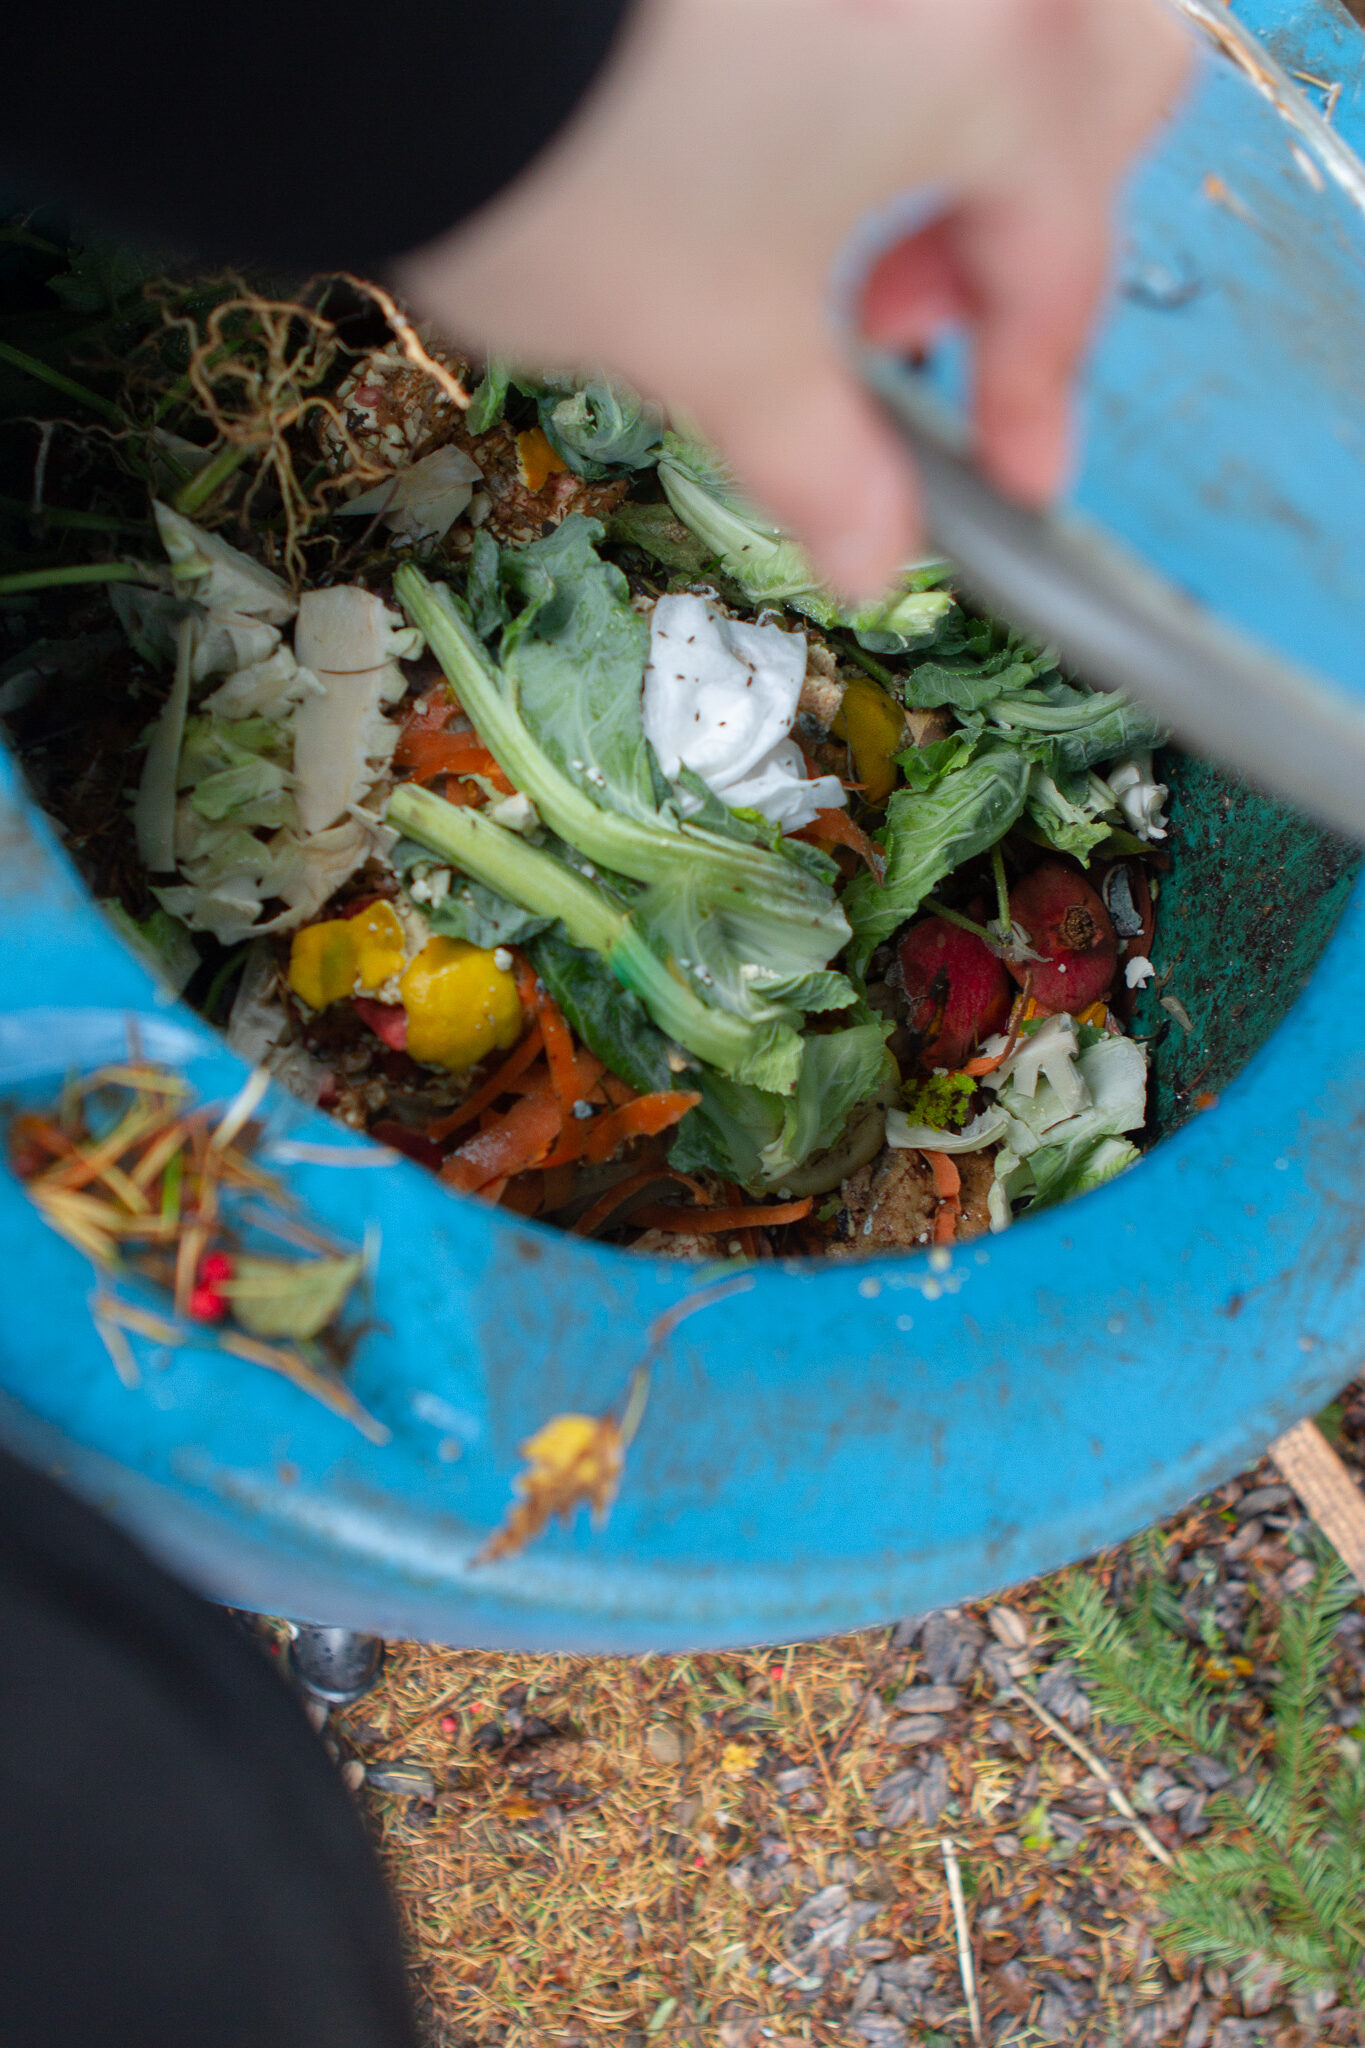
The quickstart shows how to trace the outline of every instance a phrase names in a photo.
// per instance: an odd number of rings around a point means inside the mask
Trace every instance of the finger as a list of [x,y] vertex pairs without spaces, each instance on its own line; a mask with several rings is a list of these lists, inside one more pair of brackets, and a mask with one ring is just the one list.
[[944,329],[965,319],[972,308],[971,294],[961,271],[953,223],[946,217],[892,248],[880,257],[868,275],[859,308],[861,329],[868,340],[883,347],[911,351],[928,347]]
[[776,376],[749,378],[722,403],[701,401],[695,412],[757,504],[806,547],[821,578],[848,599],[879,596],[924,545],[918,485],[907,453],[848,371],[831,355],[821,354]]
[[1089,195],[1070,180],[1050,191],[975,203],[959,216],[962,269],[973,297],[974,407],[978,462],[1006,492],[1028,503],[1046,503],[1062,488],[1071,464],[1073,386],[1103,301],[1112,249],[1107,190]]

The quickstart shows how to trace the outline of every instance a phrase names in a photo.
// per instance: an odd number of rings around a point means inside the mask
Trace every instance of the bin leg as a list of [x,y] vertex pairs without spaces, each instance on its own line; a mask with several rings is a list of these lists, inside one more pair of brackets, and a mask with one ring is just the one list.
[[295,1683],[314,1700],[330,1706],[347,1706],[365,1695],[377,1681],[384,1661],[384,1640],[342,1627],[296,1622],[286,1653],[287,1668]]

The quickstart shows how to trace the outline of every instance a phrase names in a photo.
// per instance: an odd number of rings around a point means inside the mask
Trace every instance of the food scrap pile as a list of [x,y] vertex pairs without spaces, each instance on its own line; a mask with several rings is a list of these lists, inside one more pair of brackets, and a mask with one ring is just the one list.
[[1054,654],[960,604],[944,562],[913,564],[882,604],[846,609],[818,586],[798,547],[749,507],[710,453],[616,387],[517,378],[390,342],[330,361],[328,391],[289,429],[331,489],[272,520],[269,491],[189,487],[152,507],[167,566],[119,576],[110,594],[138,676],[164,679],[130,802],[137,885],[101,882],[132,930],[255,1066],[436,1173],[448,1187],[581,1234],[682,1257],[831,1253],[954,1242],[1101,1183],[1132,1162],[1145,1116],[1146,1054],[1124,1027],[1149,966],[1165,792],[1151,765],[1160,735],[1132,704],[1064,677]]

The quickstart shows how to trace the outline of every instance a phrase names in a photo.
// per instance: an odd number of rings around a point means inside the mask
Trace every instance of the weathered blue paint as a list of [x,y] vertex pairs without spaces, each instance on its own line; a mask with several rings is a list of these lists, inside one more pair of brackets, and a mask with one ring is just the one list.
[[[16,1184],[0,1176],[0,1253],[8,1287],[0,1332],[0,1431],[106,1506],[210,1591],[245,1604],[470,1643],[617,1650],[802,1637],[872,1622],[1004,1584],[1121,1537],[1237,1467],[1355,1371],[1365,1293],[1365,1050],[1352,1045],[1350,1021],[1365,1009],[1365,898],[1358,892],[1319,972],[1284,1027],[1220,1100],[1117,1185],[934,1266],[926,1257],[755,1270],[750,1291],[681,1325],[664,1349],[618,1503],[605,1530],[554,1531],[518,1560],[471,1569],[470,1556],[505,1511],[519,1440],[559,1409],[601,1410],[619,1397],[654,1317],[699,1284],[689,1270],[571,1241],[450,1197],[410,1166],[291,1168],[300,1199],[344,1234],[381,1228],[377,1310],[389,1325],[366,1340],[355,1369],[357,1393],[394,1431],[379,1449],[285,1384],[203,1348],[160,1355],[141,1342],[142,1386],[122,1387],[89,1323],[85,1262],[38,1223]],[[1203,206],[1190,154],[1204,120],[1227,188],[1298,233],[1337,233],[1355,261],[1365,235],[1347,208],[1312,226],[1317,201],[1262,103],[1228,73],[1214,75],[1136,200],[1143,261],[1184,257],[1201,288],[1180,304],[1123,299],[1093,380],[1096,450],[1082,487],[1120,530],[1240,620],[1287,640],[1351,684],[1360,679],[1365,410],[1356,308],[1279,305],[1291,255],[1222,207]],[[48,1087],[68,1061],[105,1057],[132,1019],[146,1046],[182,1058],[206,1098],[234,1090],[242,1070],[184,1010],[159,1006],[152,983],[102,922],[6,765],[0,773],[0,928],[5,946],[0,1085]],[[1351,432],[1339,451],[1308,434],[1316,474],[1294,468],[1291,391],[1260,389],[1265,357],[1237,309],[1253,303],[1326,407]],[[271,1137],[348,1142],[325,1118],[274,1099]],[[1215,506],[1193,486],[1205,470],[1227,484]],[[1310,583],[1325,608],[1303,616]]]

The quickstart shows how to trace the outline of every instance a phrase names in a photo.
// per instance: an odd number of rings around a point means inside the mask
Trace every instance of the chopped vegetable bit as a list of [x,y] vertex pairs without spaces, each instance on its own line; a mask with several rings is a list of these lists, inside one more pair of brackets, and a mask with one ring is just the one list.
[[516,446],[519,475],[526,490],[534,494],[542,490],[552,475],[568,472],[568,464],[551,445],[543,430],[537,426],[517,435]]
[[351,917],[315,923],[295,933],[292,938],[288,974],[289,986],[312,1010],[321,1010],[352,995],[373,995],[403,971],[407,938],[396,912],[390,903],[382,901],[369,905]]
[[522,1012],[515,976],[497,963],[494,950],[476,947],[463,940],[438,936],[429,941],[401,976],[399,991],[408,1022],[406,1050],[419,1062],[463,1072],[497,1050],[510,1049],[520,1033]]
[[830,728],[834,735],[847,741],[856,777],[866,803],[879,807],[885,804],[898,779],[895,756],[905,745],[905,713],[889,694],[870,678],[855,677],[846,684],[839,710]]
[[928,1079],[909,1083],[904,1088],[903,1105],[909,1120],[943,1131],[960,1131],[968,1120],[972,1100],[978,1085],[976,1078],[962,1070],[935,1075]]

